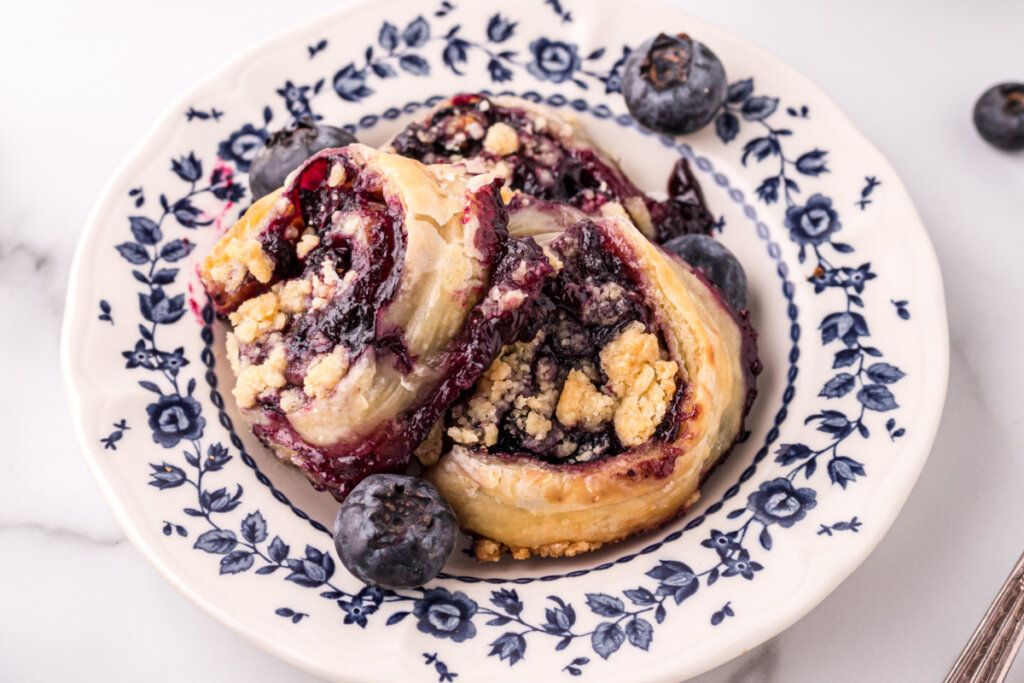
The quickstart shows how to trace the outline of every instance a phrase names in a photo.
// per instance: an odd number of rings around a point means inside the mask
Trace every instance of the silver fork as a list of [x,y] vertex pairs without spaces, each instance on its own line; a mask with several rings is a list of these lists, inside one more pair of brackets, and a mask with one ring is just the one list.
[[943,683],[999,683],[1004,680],[1024,639],[1024,555],[1022,555],[945,679]]

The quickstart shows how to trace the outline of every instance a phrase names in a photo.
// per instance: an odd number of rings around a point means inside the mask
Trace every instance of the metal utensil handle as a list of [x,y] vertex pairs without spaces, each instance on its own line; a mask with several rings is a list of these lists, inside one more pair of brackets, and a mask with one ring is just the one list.
[[1016,654],[1024,640],[1024,555],[1022,555],[944,681],[944,683],[998,683],[1004,680]]

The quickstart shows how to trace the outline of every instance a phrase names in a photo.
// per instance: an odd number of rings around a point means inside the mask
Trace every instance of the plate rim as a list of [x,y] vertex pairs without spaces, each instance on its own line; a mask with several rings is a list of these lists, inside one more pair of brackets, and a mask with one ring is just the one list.
[[[862,529],[856,551],[837,565],[831,561],[827,580],[818,583],[810,598],[807,590],[800,591],[801,600],[791,600],[778,610],[775,619],[747,629],[748,651],[785,630],[818,606],[867,559],[892,527],[915,486],[932,449],[942,418],[949,377],[949,327],[943,280],[935,249],[909,191],[891,163],[826,91],[797,68],[766,50],[758,43],[727,28],[655,0],[634,0],[642,10],[668,11],[697,24],[711,26],[737,40],[767,64],[767,70],[783,74],[785,80],[801,83],[831,110],[825,120],[835,121],[857,134],[865,151],[890,179],[887,191],[895,194],[895,201],[910,212],[899,232],[914,237],[916,280],[932,283],[935,289],[915,305],[925,305],[934,324],[931,351],[941,363],[941,368],[930,368],[929,376],[922,379],[918,422],[899,449],[903,475],[897,483],[882,478],[876,493],[891,502],[878,517],[878,524]],[[249,57],[293,40],[322,23],[331,23],[346,15],[372,7],[383,13],[388,3],[354,0],[253,42],[176,98],[127,154],[105,184],[87,218],[71,261],[60,339],[60,363],[74,434],[92,476],[130,542],[171,585],[213,618],[262,649],[299,668],[321,677],[338,680],[339,673],[302,658],[284,641],[278,641],[209,600],[159,558],[150,534],[137,526],[110,479],[104,476],[98,459],[102,453],[88,435],[79,378],[82,373],[72,347],[74,331],[85,328],[87,317],[84,298],[76,295],[74,285],[90,276],[85,260],[105,224],[103,215],[111,213],[117,190],[150,155],[146,153],[170,135],[187,103],[243,68]],[[698,675],[743,653],[739,652],[695,668],[691,675]],[[664,659],[647,661],[642,670],[664,665]]]

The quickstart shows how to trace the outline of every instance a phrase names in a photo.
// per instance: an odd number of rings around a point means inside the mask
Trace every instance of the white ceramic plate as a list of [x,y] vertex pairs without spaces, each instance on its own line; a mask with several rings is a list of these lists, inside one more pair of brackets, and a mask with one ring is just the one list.
[[[948,370],[948,343],[941,279],[931,245],[905,189],[890,166],[825,95],[789,66],[721,29],[648,2],[483,2],[430,5],[412,0],[358,4],[260,44],[188,94],[162,119],[112,180],[88,222],[71,274],[62,354],[76,427],[88,463],[131,540],[175,586],[223,623],[298,666],[331,679],[460,680],[679,680],[718,665],[778,633],[814,607],[863,560],[891,525],[923,466],[938,425]],[[363,142],[379,144],[443,95],[479,90],[510,91],[576,114],[587,130],[615,155],[641,187],[660,191],[677,154],[692,158],[713,212],[723,220],[721,237],[746,266],[764,370],[746,439],[708,482],[698,508],[663,530],[579,558],[479,565],[460,552],[425,590],[383,594],[367,590],[336,563],[328,530],[337,504],[264,450],[243,426],[229,396],[232,379],[223,359],[223,326],[213,321],[194,275],[198,260],[248,203],[244,171],[267,133],[306,113],[351,126]],[[713,126],[679,141],[651,137],[633,124],[616,89],[625,44],[636,44],[662,29],[691,32],[721,56],[731,80],[730,101]]]

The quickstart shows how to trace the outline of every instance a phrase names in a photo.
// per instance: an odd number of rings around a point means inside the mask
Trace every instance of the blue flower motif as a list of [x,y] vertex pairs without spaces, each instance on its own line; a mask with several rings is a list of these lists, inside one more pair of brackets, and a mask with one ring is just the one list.
[[218,147],[218,156],[223,160],[234,163],[238,170],[242,172],[247,172],[255,156],[269,138],[267,131],[263,128],[257,128],[248,122],[239,129],[230,134],[227,140],[222,141]]
[[174,394],[162,396],[156,402],[147,406],[148,422],[155,442],[167,448],[172,448],[182,440],[194,440],[200,438],[206,421],[201,415],[201,405],[191,397]]
[[511,80],[513,76],[513,72],[509,68],[505,66],[497,59],[491,59],[488,63],[488,71],[493,82],[498,83],[505,82]]
[[836,212],[832,207],[832,200],[820,194],[814,194],[808,200],[807,204],[803,206],[795,205],[787,209],[784,223],[790,232],[790,238],[795,242],[801,245],[819,245],[829,240],[831,234],[839,230],[841,226]]
[[535,60],[527,66],[528,71],[540,80],[549,80],[554,83],[559,83],[572,78],[580,63],[576,45],[560,41],[551,41],[545,38],[540,38],[530,44],[530,48]]
[[356,624],[363,628],[366,626],[368,616],[374,613],[378,610],[378,606],[372,603],[368,604],[364,603],[362,599],[358,597],[350,601],[339,601],[338,603],[341,608],[346,614],[344,621],[345,624]]
[[278,89],[274,92],[284,98],[286,107],[289,112],[294,118],[298,119],[305,116],[312,117],[312,113],[307,96],[310,86],[296,86],[291,80],[287,80],[283,88]]
[[721,574],[726,577],[739,575],[748,580],[753,580],[755,572],[763,569],[763,566],[756,562],[750,561],[750,556],[748,551],[744,549],[734,558],[725,558],[724,561],[726,568]]
[[423,597],[415,601],[413,613],[419,620],[417,626],[418,630],[438,638],[450,638],[455,642],[462,642],[476,635],[476,629],[471,620],[477,609],[477,604],[460,591],[453,593],[443,588],[426,589]]
[[175,377],[180,369],[190,362],[184,356],[184,351],[183,347],[179,347],[171,353],[165,352],[158,352],[157,357],[157,369],[169,371]]
[[702,541],[701,546],[715,549],[721,554],[725,554],[741,547],[737,541],[738,536],[738,532],[732,532],[724,533],[713,529],[709,538]]
[[146,346],[145,342],[140,339],[137,342],[133,350],[122,352],[122,356],[127,359],[126,368],[130,369],[135,368],[140,366],[148,368],[152,368],[150,361],[152,358],[152,352]]
[[776,524],[788,528],[805,517],[808,510],[816,507],[816,495],[813,489],[807,488],[795,489],[789,479],[782,477],[761,484],[760,488],[748,497],[747,507],[754,512],[754,517],[765,525]]
[[846,287],[852,287],[858,294],[863,292],[866,281],[876,278],[876,274],[871,272],[869,263],[865,263],[857,268],[842,267],[840,271],[845,276],[845,280],[841,283]]

